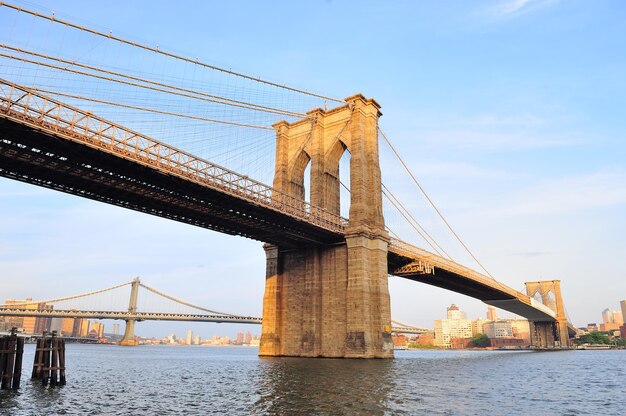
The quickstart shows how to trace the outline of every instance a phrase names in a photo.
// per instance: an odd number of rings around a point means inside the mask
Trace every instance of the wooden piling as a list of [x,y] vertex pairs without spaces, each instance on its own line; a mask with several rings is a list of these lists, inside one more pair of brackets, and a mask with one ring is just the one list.
[[44,345],[44,341],[46,333],[44,333],[42,338],[37,338],[36,349],[34,359],[32,374],[31,379],[40,379],[42,371],[43,365]]
[[65,340],[60,338],[59,343],[60,343],[59,350],[59,368],[60,382],[61,386],[66,384],[65,369]]
[[51,385],[49,386],[65,385],[66,381],[65,372],[65,341],[56,336],[56,331],[53,331],[51,337],[44,336],[38,340],[33,367],[32,379],[40,379],[43,386]]
[[17,338],[16,350],[15,363],[13,378],[12,388],[16,390],[19,389],[20,385],[22,368],[22,363],[24,347],[24,338]]
[[4,390],[11,389],[18,389],[20,384],[22,364],[23,350],[24,341],[23,338],[18,338],[16,328],[13,328],[9,336],[0,337],[0,389]]

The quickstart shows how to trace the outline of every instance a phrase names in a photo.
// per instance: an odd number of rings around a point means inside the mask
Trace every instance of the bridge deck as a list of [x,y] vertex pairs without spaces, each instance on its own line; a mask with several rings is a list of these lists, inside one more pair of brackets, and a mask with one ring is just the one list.
[[[346,220],[321,209],[280,193],[265,185],[86,112],[0,79],[0,175],[21,181],[233,235],[238,235],[286,247],[343,242]],[[429,252],[393,239],[389,248],[389,273],[467,295],[534,320],[554,320],[554,312],[525,295],[477,272]]]

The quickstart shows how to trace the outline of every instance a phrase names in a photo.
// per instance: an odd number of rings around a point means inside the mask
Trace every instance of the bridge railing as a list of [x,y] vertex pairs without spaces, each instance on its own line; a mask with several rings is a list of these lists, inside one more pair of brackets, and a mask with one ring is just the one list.
[[427,263],[434,267],[445,270],[481,283],[489,287],[494,287],[503,292],[525,301],[530,305],[531,299],[526,295],[495,280],[476,271],[423,249],[417,247],[400,240],[392,238],[389,243],[389,250],[400,255]]
[[84,144],[168,173],[235,196],[253,203],[288,215],[336,233],[342,233],[347,225],[348,220],[301,200],[280,192],[267,185],[195,156],[189,153],[166,144],[85,111],[40,94],[28,88],[0,79],[0,110],[7,117],[62,136],[70,140]]

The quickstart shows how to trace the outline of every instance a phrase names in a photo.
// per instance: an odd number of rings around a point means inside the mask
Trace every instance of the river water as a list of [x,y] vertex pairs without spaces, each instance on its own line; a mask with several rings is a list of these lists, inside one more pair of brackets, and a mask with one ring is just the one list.
[[199,415],[216,414],[247,415],[593,415],[626,415],[626,351],[501,352],[497,351],[397,351],[395,360],[340,360],[334,359],[258,358],[257,349],[241,347],[191,347],[145,346],[131,348],[114,346],[67,344],[67,386],[44,388],[29,379],[34,351],[34,345],[26,345],[22,386],[18,392],[0,391],[0,413],[10,415],[76,414],[103,415],[146,415],[169,414]]

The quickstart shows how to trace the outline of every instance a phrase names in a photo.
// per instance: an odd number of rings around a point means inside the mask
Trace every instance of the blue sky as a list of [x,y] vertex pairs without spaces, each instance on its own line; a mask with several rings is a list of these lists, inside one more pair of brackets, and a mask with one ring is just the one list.
[[[626,267],[622,260],[626,244],[626,5],[618,1],[499,0],[474,2],[239,2],[186,2],[182,8],[165,1],[107,2],[106,8],[92,2],[48,1],[43,8],[79,22],[152,44],[241,72],[336,97],[345,97],[360,92],[382,104],[381,126],[454,227],[493,275],[520,291],[525,280],[561,279],[567,310],[575,325],[600,321],[603,308],[618,309],[619,300],[626,298]],[[242,314],[260,315],[264,281],[264,254],[259,243],[216,233],[6,180],[0,178],[0,297],[49,297],[107,286],[139,275],[152,286],[203,305]],[[470,298],[393,277],[389,279],[394,318],[430,328],[450,303],[457,303],[472,318],[484,315],[487,306]],[[441,225],[410,182],[397,179],[405,176],[381,143],[383,177],[415,212],[419,219],[460,262],[476,268]],[[183,334],[189,325],[140,323],[138,333],[148,335]],[[234,332],[234,326],[195,325],[193,331],[203,336]]]

